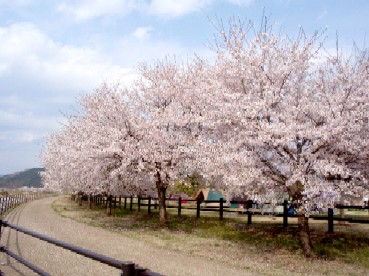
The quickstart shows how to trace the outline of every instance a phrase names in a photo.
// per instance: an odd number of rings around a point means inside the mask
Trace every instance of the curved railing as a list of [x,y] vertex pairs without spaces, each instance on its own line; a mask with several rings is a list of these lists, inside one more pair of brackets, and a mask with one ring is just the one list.
[[[78,246],[64,242],[48,236],[40,234],[20,226],[14,225],[9,223],[5,221],[0,220],[0,232],[2,227],[8,227],[14,230],[25,234],[65,249],[94,260],[118,269],[121,270],[121,275],[128,276],[159,276],[160,274],[151,271],[143,268],[132,262],[122,261],[100,254],[87,249],[82,248]],[[46,272],[15,254],[8,249],[4,247],[0,247],[0,251],[8,255],[29,268],[33,271],[40,275],[51,275]]]

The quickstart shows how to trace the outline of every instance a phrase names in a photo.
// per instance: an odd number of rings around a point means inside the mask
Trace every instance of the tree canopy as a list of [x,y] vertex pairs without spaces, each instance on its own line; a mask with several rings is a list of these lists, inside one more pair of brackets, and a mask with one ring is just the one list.
[[133,194],[151,194],[156,190],[159,200],[161,222],[166,223],[165,197],[168,185],[196,171],[208,179],[217,180],[229,190],[229,194],[246,193],[250,196],[257,196],[258,200],[274,202],[277,194],[286,193],[296,202],[303,250],[308,255],[312,254],[308,225],[308,217],[315,208],[331,207],[345,195],[361,196],[368,194],[369,64],[368,50],[355,49],[348,55],[338,50],[334,53],[326,52],[321,34],[316,33],[309,37],[300,29],[298,35],[293,39],[282,33],[276,33],[266,24],[259,30],[233,19],[228,30],[219,27],[219,37],[215,42],[216,60],[213,64],[197,57],[190,61],[184,62],[169,58],[152,66],[145,64],[140,65],[141,77],[131,86],[111,86],[104,84],[91,94],[81,97],[82,112],[70,118],[62,130],[50,136],[41,155],[45,168],[44,179],[46,186],[67,191],[83,191],[87,193]]

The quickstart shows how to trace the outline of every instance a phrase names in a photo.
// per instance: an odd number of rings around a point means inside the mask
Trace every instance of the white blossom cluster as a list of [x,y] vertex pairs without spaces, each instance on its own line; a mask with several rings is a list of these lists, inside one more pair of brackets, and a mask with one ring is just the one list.
[[234,22],[228,32],[222,30],[216,44],[217,58],[213,64],[197,58],[186,63],[167,59],[152,66],[141,64],[141,77],[130,87],[103,85],[90,95],[85,95],[81,100],[82,112],[71,118],[61,131],[50,136],[41,155],[46,170],[43,176],[46,185],[50,188],[90,193],[129,194],[152,194],[155,189],[164,193],[170,183],[195,169],[209,179],[218,179],[219,184],[227,187],[229,194],[245,193],[252,198],[271,202],[275,201],[276,195],[286,194],[298,204],[298,212],[307,215],[316,208],[331,207],[345,196],[361,196],[368,193],[369,127],[369,51],[354,49],[350,56],[342,55],[339,51],[334,55],[325,54],[320,34],[316,33],[309,39],[301,29],[295,40],[266,28],[260,31]]

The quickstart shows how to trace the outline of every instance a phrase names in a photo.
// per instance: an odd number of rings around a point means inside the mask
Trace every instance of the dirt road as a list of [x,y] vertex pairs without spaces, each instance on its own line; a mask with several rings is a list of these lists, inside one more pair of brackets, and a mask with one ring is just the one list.
[[[86,225],[67,218],[62,217],[54,211],[51,206],[55,198],[46,198],[25,204],[12,211],[7,218],[8,222],[25,227],[37,232],[121,260],[134,262],[153,271],[167,275],[253,275],[255,274],[242,269],[233,267],[230,265],[198,257],[170,251],[139,241],[102,229]],[[63,249],[4,227],[2,231],[1,243],[25,259],[53,275],[120,275],[120,271],[118,270]],[[1,252],[0,257],[1,264],[0,269],[7,275],[35,275],[32,271],[12,259]]]

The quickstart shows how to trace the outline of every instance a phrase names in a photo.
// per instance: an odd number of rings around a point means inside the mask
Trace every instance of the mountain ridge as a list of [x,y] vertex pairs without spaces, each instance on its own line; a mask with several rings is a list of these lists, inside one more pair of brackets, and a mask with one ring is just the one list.
[[0,176],[0,188],[5,189],[15,189],[25,187],[27,187],[42,188],[43,186],[41,179],[40,172],[44,171],[44,169],[42,168],[30,168],[32,169],[27,169],[23,171],[5,175]]

